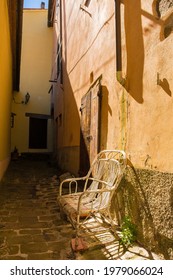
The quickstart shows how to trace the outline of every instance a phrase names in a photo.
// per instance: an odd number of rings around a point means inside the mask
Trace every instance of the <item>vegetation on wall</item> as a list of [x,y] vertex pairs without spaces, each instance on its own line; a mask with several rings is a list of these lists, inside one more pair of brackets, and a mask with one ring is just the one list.
[[120,243],[128,247],[129,246],[131,246],[136,240],[137,233],[136,228],[136,226],[132,223],[130,218],[129,216],[125,216],[122,223],[121,228],[122,232],[121,230],[121,236]]

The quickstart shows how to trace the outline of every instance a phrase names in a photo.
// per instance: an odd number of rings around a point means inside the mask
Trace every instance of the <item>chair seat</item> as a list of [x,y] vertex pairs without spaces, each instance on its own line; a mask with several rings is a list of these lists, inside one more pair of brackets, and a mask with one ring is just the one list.
[[[76,218],[77,214],[79,199],[79,198],[82,193],[83,192],[80,192],[76,194],[66,195],[58,197],[58,202],[60,206],[61,204],[62,210],[67,214],[65,215],[69,216],[74,219]],[[80,217],[87,217],[89,213],[94,212],[94,210],[93,208],[91,212],[91,207],[87,207],[87,204],[81,203],[80,208]]]

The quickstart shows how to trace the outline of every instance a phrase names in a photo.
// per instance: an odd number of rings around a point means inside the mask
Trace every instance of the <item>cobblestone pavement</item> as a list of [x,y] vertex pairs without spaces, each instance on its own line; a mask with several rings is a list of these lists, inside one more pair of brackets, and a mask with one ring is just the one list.
[[16,161],[12,161],[6,174],[0,185],[0,260],[45,260],[98,259],[154,259],[159,257],[138,246],[133,246],[129,251],[124,251],[115,240],[105,247],[95,247],[91,246],[88,250],[82,253],[74,253],[71,248],[70,243],[71,239],[74,234],[74,230],[69,223],[61,219],[56,200],[58,188],[58,170],[48,165],[46,161],[20,159]]

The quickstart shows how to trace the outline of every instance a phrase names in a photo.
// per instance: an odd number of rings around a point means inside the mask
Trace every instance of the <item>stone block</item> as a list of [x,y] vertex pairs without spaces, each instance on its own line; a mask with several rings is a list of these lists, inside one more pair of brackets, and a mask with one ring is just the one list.
[[46,252],[48,251],[48,247],[46,243],[47,242],[42,242],[38,243],[39,242],[35,243],[23,244],[21,246],[21,253],[27,254],[34,253],[41,253]]

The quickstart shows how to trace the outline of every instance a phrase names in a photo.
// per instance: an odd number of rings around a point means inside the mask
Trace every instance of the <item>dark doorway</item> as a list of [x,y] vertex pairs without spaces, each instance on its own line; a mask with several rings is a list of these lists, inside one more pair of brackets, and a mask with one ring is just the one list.
[[29,126],[29,148],[32,149],[46,149],[47,147],[47,119],[42,119],[30,117]]

